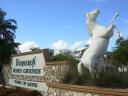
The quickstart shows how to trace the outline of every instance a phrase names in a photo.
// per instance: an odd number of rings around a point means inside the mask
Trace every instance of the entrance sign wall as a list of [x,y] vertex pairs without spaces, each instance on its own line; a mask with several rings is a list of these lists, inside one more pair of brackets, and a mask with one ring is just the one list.
[[36,90],[43,91],[47,92],[48,88],[48,87],[45,82],[35,81],[36,80],[32,81],[20,80],[17,78],[13,78],[14,75],[14,77],[18,76],[16,77],[21,76],[30,76],[30,78],[37,76],[35,77],[38,78],[42,77],[42,79],[45,74],[44,68],[45,66],[45,61],[44,56],[42,52],[28,52],[30,53],[26,53],[20,54],[12,55],[11,60],[11,70],[12,76],[9,80],[9,84],[15,86],[27,88]]
[[36,53],[32,54],[20,55],[12,56],[11,66],[12,68],[12,74],[27,75],[40,76],[44,76],[45,72],[44,73],[43,69],[45,65],[45,62],[43,53]]

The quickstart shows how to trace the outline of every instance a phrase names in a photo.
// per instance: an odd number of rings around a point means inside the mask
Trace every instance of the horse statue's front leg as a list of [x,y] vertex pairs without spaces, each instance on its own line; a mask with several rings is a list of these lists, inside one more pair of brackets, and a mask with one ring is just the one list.
[[106,36],[107,37],[111,37],[113,35],[113,31],[115,27],[116,29],[116,24],[115,26],[114,22],[119,15],[119,14],[120,13],[116,12],[111,21],[107,27],[106,34],[105,32]]
[[105,37],[112,37],[113,36],[113,32],[114,30],[115,24],[110,24],[107,28],[105,32]]

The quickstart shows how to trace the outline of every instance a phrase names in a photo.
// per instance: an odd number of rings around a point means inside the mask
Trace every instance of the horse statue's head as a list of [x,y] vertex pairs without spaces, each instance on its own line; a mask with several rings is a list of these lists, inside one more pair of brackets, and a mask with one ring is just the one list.
[[98,8],[94,9],[93,11],[86,13],[86,19],[90,21],[91,20],[96,20],[97,17],[100,12]]
[[88,31],[91,37],[93,34],[92,30],[97,23],[96,20],[97,17],[100,12],[98,8],[94,9],[93,11],[86,13],[86,23]]

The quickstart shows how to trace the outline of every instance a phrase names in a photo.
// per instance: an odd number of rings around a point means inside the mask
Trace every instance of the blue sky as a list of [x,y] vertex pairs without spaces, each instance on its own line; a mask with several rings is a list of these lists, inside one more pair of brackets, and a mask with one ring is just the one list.
[[[85,21],[86,19],[84,14],[96,8],[100,8],[100,14],[97,19],[97,21],[101,24],[105,26],[106,25],[110,22],[116,11],[117,11],[121,14],[120,15],[116,21],[115,23],[122,34],[126,37],[128,36],[128,11],[127,13],[128,5],[128,0],[0,0],[0,6],[3,10],[7,12],[7,14],[6,18],[13,18],[17,21],[18,25],[17,23],[18,28],[16,32],[16,41],[19,41],[22,45],[23,43],[22,48],[30,46],[36,46],[42,48],[51,48],[55,49],[59,48],[61,49],[66,48],[70,48],[74,49],[79,47],[83,47],[88,41],[89,37],[89,35],[87,31]],[[110,42],[109,50],[113,47],[116,39],[116,35],[114,35]]]

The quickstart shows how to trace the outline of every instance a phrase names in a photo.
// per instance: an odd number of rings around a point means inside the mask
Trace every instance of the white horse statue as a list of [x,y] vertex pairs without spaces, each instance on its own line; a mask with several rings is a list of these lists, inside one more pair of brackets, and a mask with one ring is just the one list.
[[100,72],[103,67],[104,62],[103,57],[105,53],[107,50],[108,45],[109,43],[110,37],[112,37],[114,30],[115,27],[114,22],[115,18],[120,14],[116,13],[111,22],[108,26],[105,27],[98,24],[96,20],[97,17],[99,13],[100,12],[98,8],[86,14],[86,20],[87,28],[90,34],[92,40],[91,41],[91,45],[90,43],[88,50],[87,48],[80,60],[80,63],[78,65],[78,70],[79,74],[82,74],[82,70],[81,66],[83,63],[84,67],[89,68],[89,70],[92,76],[94,75],[95,71]]

